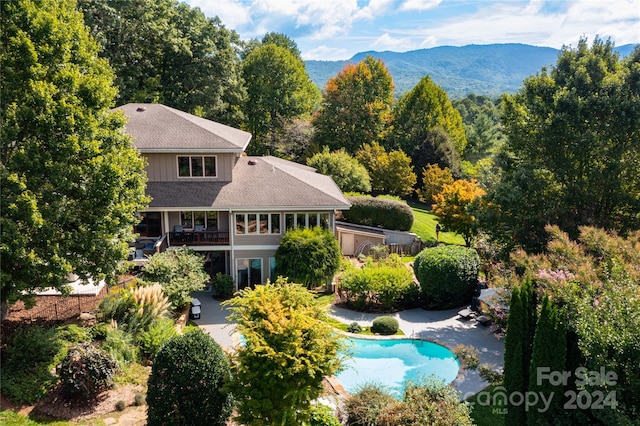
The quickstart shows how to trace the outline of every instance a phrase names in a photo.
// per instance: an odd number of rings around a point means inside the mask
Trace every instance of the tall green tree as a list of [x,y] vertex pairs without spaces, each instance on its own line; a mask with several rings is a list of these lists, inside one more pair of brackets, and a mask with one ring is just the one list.
[[119,88],[118,103],[141,102],[157,102],[231,125],[239,125],[243,121],[242,104],[246,95],[240,75],[239,49],[241,44],[238,34],[224,27],[218,18],[208,18],[197,8],[171,0],[139,0],[123,1],[95,0],[78,0],[78,8],[84,13],[85,21],[103,47],[101,55],[109,60],[116,73],[116,84]]
[[236,297],[223,303],[232,311],[228,319],[237,322],[238,330],[244,338],[244,344],[237,349],[234,360],[235,365],[231,388],[238,401],[237,419],[240,423],[250,425],[281,425],[308,424],[310,403],[323,392],[323,377],[335,374],[342,366],[340,351],[343,347],[342,340],[326,322],[327,316],[326,310],[317,304],[312,293],[299,284],[288,283],[286,279],[280,278],[276,282],[241,290]]
[[126,258],[136,219],[135,212],[143,209],[147,200],[144,194],[146,180],[143,169],[144,163],[123,131],[124,116],[110,111],[116,91],[113,85],[113,73],[107,61],[98,57],[98,45],[89,35],[81,14],[74,10],[75,3],[70,0],[22,0],[2,3],[2,49],[0,53],[2,100],[0,123],[0,184],[2,191],[0,262],[1,266],[1,301],[10,303],[20,299],[29,302],[34,291],[49,286],[66,292],[66,274],[74,272],[84,279],[113,279],[118,262]]
[[305,285],[309,288],[329,283],[339,268],[341,253],[338,243],[332,232],[318,227],[313,228],[301,228],[289,230],[285,233],[275,254],[276,266],[276,274],[283,276]]
[[316,172],[331,176],[338,187],[344,192],[371,192],[371,180],[367,169],[362,165],[358,161],[343,150],[336,151],[331,154],[327,146],[322,152],[315,155],[307,160],[307,165],[316,169]]
[[[501,181],[489,191],[489,199],[495,207],[493,221],[500,230],[493,233],[505,233],[529,250],[544,249],[546,241],[531,237],[544,236],[544,226],[549,223],[558,225],[575,238],[581,225],[593,225],[624,232],[640,228],[640,133],[637,126],[640,121],[640,48],[636,48],[626,59],[620,59],[611,42],[596,39],[590,48],[585,39],[581,39],[575,48],[565,47],[559,55],[557,64],[526,80],[519,93],[504,98],[503,124],[507,138],[505,149],[508,160],[499,162]],[[533,199],[539,204],[538,208],[522,210],[524,204]],[[533,185],[529,179],[517,179],[523,174],[534,177]],[[519,217],[515,223],[510,222],[512,217]],[[522,227],[533,227],[528,233]],[[547,190],[539,190],[541,183]]]
[[[507,395],[513,395],[517,392],[523,395],[525,394],[528,384],[523,373],[529,364],[525,365],[524,355],[525,349],[525,340],[524,333],[526,325],[524,313],[524,308],[519,287],[514,287],[511,292],[511,297],[509,307],[509,315],[507,325],[507,332],[505,336],[504,367],[504,386]],[[523,406],[509,406],[505,418],[505,425],[522,425],[526,423],[526,413]]]
[[556,423],[563,415],[564,388],[562,384],[556,385],[552,384],[551,380],[545,379],[543,374],[553,372],[565,372],[565,366],[567,346],[566,331],[557,308],[545,294],[537,323],[533,343],[530,367],[528,391],[534,392],[538,395],[542,395],[551,402],[548,406],[541,401],[528,409],[527,414],[527,422],[531,425]]
[[321,96],[319,90],[312,82],[305,69],[304,62],[287,48],[274,44],[263,44],[250,52],[243,60],[243,73],[248,95],[245,109],[249,128],[254,138],[252,146],[253,153],[260,154],[267,152],[277,154],[278,135],[293,119],[310,115],[319,104]]
[[[459,112],[454,108],[445,91],[433,82],[430,77],[426,76],[410,91],[403,95],[394,106],[393,113],[393,133],[389,138],[389,143],[394,146],[413,156],[414,151],[419,150],[423,144],[429,143],[428,136],[430,131],[437,129],[445,132],[451,140],[453,146],[458,156],[463,155],[467,144],[464,126]],[[430,163],[437,163],[443,166],[451,167],[451,165],[438,162],[430,161]]]
[[370,144],[374,142],[382,143],[388,128],[393,100],[394,84],[392,78],[383,62],[371,56],[367,57],[357,64],[349,64],[326,84],[321,108],[313,120],[314,126],[316,130],[314,140],[318,146],[327,146],[332,150],[344,148],[348,153],[353,154],[364,144]]
[[384,147],[375,142],[371,144],[364,144],[356,153],[356,159],[362,163],[368,171],[371,177],[373,190],[389,194],[402,196],[411,192],[416,182],[416,175],[411,164],[411,160],[402,150],[395,150],[387,153]]

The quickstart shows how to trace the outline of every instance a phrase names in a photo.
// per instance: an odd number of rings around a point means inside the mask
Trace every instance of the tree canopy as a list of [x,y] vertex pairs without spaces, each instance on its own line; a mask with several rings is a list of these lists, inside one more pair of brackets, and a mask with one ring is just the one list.
[[371,180],[367,169],[354,158],[347,153],[343,149],[333,152],[329,152],[329,148],[325,146],[322,152],[316,154],[307,160],[307,165],[314,168],[318,172],[332,177],[337,186],[344,192],[371,192]]
[[102,45],[102,56],[108,59],[116,74],[115,82],[119,90],[117,98],[119,104],[134,102],[157,102],[210,119],[220,121],[230,125],[240,125],[243,121],[241,106],[246,96],[240,75],[238,51],[241,43],[238,34],[224,27],[218,18],[206,18],[203,12],[184,3],[179,3],[174,0],[141,0],[121,1],[99,0],[78,0],[78,9],[84,13],[84,18],[92,33]]
[[323,378],[336,373],[341,367],[342,359],[339,352],[343,347],[341,339],[325,321],[327,317],[326,310],[316,303],[314,295],[299,284],[288,283],[286,279],[280,278],[275,282],[243,289],[232,299],[223,303],[232,311],[228,319],[237,322],[239,331],[244,338],[244,343],[235,353],[235,373],[232,379],[231,388],[238,401],[238,420],[243,424],[251,425],[302,424],[309,419],[310,402],[321,395]]
[[557,64],[526,80],[519,93],[504,98],[503,124],[507,139],[504,151],[498,159],[498,183],[489,188],[488,199],[493,207],[485,221],[496,238],[501,234],[532,250],[543,250],[546,244],[544,226],[549,223],[556,224],[575,237],[581,225],[595,225],[624,232],[640,228],[640,133],[637,126],[640,121],[640,47],[622,61],[614,51],[612,42],[596,39],[590,48],[583,38],[576,48],[565,47],[559,56]]
[[477,230],[477,219],[469,210],[469,206],[480,197],[485,196],[485,191],[478,185],[477,181],[457,180],[450,184],[444,184],[441,192],[433,196],[434,203],[432,208],[434,213],[447,230],[455,232],[462,235],[468,248],[470,246],[473,238]]
[[363,144],[361,148],[356,152],[356,159],[365,166],[371,177],[372,185],[372,190],[395,195],[405,195],[411,192],[416,182],[416,176],[411,165],[411,159],[401,150],[394,150],[387,153],[384,147],[375,142],[371,144]]
[[133,226],[138,220],[134,214],[143,209],[147,200],[144,194],[146,179],[143,171],[144,163],[123,131],[124,116],[110,111],[116,91],[113,85],[113,73],[107,61],[98,57],[98,45],[90,36],[71,0],[41,1],[43,0],[2,2],[2,50],[0,54],[2,97],[0,124],[0,150],[2,199],[0,261],[1,265],[2,301],[27,300],[37,288],[50,287],[66,291],[66,274],[74,272],[84,279],[113,279],[118,262],[126,257],[128,250],[127,240],[133,239]]
[[321,95],[318,89],[311,81],[306,71],[303,61],[292,53],[290,49],[272,43],[268,43],[255,48],[245,57],[242,64],[243,70],[243,75],[247,89],[246,113],[248,122],[248,126],[254,137],[254,142],[250,148],[256,155],[268,152],[276,155],[278,135],[293,119],[311,114],[320,102]]
[[316,131],[314,141],[319,146],[327,146],[332,150],[343,148],[352,155],[365,143],[381,142],[384,138],[390,118],[394,86],[392,78],[382,61],[368,56],[357,64],[349,64],[326,84],[321,108],[313,120]]
[[[451,139],[453,147],[459,156],[463,154],[467,144],[464,126],[459,112],[454,108],[445,91],[433,82],[430,77],[426,76],[410,91],[403,95],[394,106],[393,133],[389,138],[392,145],[411,155],[425,143],[429,131],[440,129]],[[450,163],[441,165],[451,167]]]

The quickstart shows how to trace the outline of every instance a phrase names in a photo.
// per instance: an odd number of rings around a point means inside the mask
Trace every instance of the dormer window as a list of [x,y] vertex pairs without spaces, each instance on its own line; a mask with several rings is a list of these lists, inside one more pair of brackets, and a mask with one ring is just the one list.
[[217,177],[216,156],[177,156],[178,164],[178,177]]

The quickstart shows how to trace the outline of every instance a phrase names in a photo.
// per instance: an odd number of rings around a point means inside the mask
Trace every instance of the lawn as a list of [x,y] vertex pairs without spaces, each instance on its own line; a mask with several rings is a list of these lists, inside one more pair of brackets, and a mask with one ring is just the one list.
[[[427,205],[413,202],[408,202],[409,206],[413,209],[414,217],[414,222],[410,231],[421,237],[423,242],[435,241],[436,237],[435,228],[438,222],[437,217],[431,213]],[[465,243],[464,239],[460,235],[450,232],[440,232],[439,237],[439,241],[446,244],[464,245]]]

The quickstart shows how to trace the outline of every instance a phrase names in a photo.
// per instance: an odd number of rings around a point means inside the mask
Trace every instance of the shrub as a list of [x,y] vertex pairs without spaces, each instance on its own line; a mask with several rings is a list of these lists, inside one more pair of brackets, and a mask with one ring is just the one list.
[[342,212],[344,220],[348,222],[363,225],[403,231],[409,231],[413,224],[414,218],[412,208],[405,203],[380,198],[366,197],[347,197],[352,206],[350,209]]
[[348,327],[347,330],[348,332],[356,334],[360,333],[362,331],[362,327],[356,322],[352,322]]
[[310,406],[310,417],[309,426],[342,426],[341,422],[335,415],[332,409],[325,405],[317,403]]
[[425,309],[449,309],[470,303],[472,296],[476,290],[479,270],[479,257],[475,250],[458,246],[440,246],[425,249],[416,256],[414,263],[414,269],[416,276],[420,283]]
[[141,393],[137,393],[134,397],[134,405],[136,406],[140,406],[144,405],[145,401],[145,395]]
[[153,359],[162,345],[177,334],[173,320],[166,318],[162,318],[151,323],[147,330],[139,333],[138,338],[142,352],[147,359]]
[[113,377],[117,371],[117,365],[115,360],[107,353],[99,348],[86,344],[80,344],[71,349],[62,363],[59,371],[59,375],[62,383],[64,392],[68,395],[74,397],[90,398],[107,389],[113,384]]
[[57,334],[58,338],[70,344],[76,344],[81,343],[88,342],[92,340],[92,334],[91,329],[81,327],[75,324],[69,324],[57,328]]
[[479,360],[479,351],[472,346],[471,345],[467,346],[460,344],[453,349],[453,351],[457,356],[459,361],[465,365],[467,369],[474,369],[478,368]]
[[118,411],[124,411],[127,405],[125,401],[124,400],[120,400],[116,402],[115,406]]
[[390,404],[382,410],[375,424],[381,426],[412,425],[442,425],[473,426],[469,407],[465,402],[461,402],[459,393],[451,387],[437,380],[427,379],[421,383],[407,383],[402,401]]
[[275,254],[277,276],[288,277],[290,281],[302,284],[310,288],[330,282],[340,265],[341,255],[340,247],[333,232],[318,227],[312,228],[300,228],[293,230],[288,230],[282,238]]
[[57,336],[57,331],[52,328],[44,328],[37,326],[32,326],[18,331],[8,343],[2,358],[2,367],[0,371],[0,387],[2,394],[8,397],[15,403],[35,403],[47,394],[58,382],[58,378],[51,372],[67,353],[66,345]]
[[392,265],[394,257],[390,257],[388,262],[382,263],[373,262],[360,269],[354,268],[343,273],[340,289],[349,304],[356,310],[392,311],[399,308],[405,308],[411,306],[417,289],[413,282],[413,274],[401,263],[396,266]]
[[381,412],[387,406],[395,403],[397,401],[390,395],[384,391],[382,387],[374,384],[366,384],[357,392],[346,399],[344,405],[345,414],[347,419],[345,423],[349,426],[365,426],[376,425]]
[[479,376],[491,384],[498,384],[502,383],[503,379],[503,375],[500,371],[496,371],[488,364],[484,363],[479,365],[478,370]]
[[108,329],[104,342],[102,344],[102,349],[110,355],[113,359],[117,361],[119,365],[125,365],[137,360],[138,349],[134,342],[133,336],[120,328],[114,323],[114,325]]
[[164,294],[167,296],[174,308],[179,309],[188,304],[192,300],[191,293],[195,291],[200,291],[204,289],[206,284],[210,279],[209,275],[204,269],[204,258],[186,247],[183,247],[178,249],[157,253],[150,257],[143,270],[143,279],[148,282],[157,282],[162,286]]
[[392,335],[397,332],[399,327],[397,319],[393,317],[387,316],[376,317],[373,322],[371,328],[371,332],[373,333],[385,335]]
[[160,349],[155,358],[148,384],[147,402],[148,410],[148,426],[163,425],[170,419],[172,425],[190,425],[194,424],[225,425],[231,413],[233,402],[231,395],[224,390],[223,386],[230,375],[230,362],[219,345],[209,336],[202,331],[197,329],[172,338]]
[[109,323],[103,322],[99,322],[94,325],[91,328],[92,339],[95,340],[104,340],[110,327]]
[[128,322],[127,320],[135,309],[135,304],[131,293],[127,290],[121,292],[110,294],[101,301],[98,307],[98,318],[102,321],[100,322],[108,323],[113,320],[122,325]]
[[224,299],[228,299],[233,295],[234,291],[234,286],[233,277],[221,273],[217,273],[213,279],[212,284],[214,289],[217,296]]

